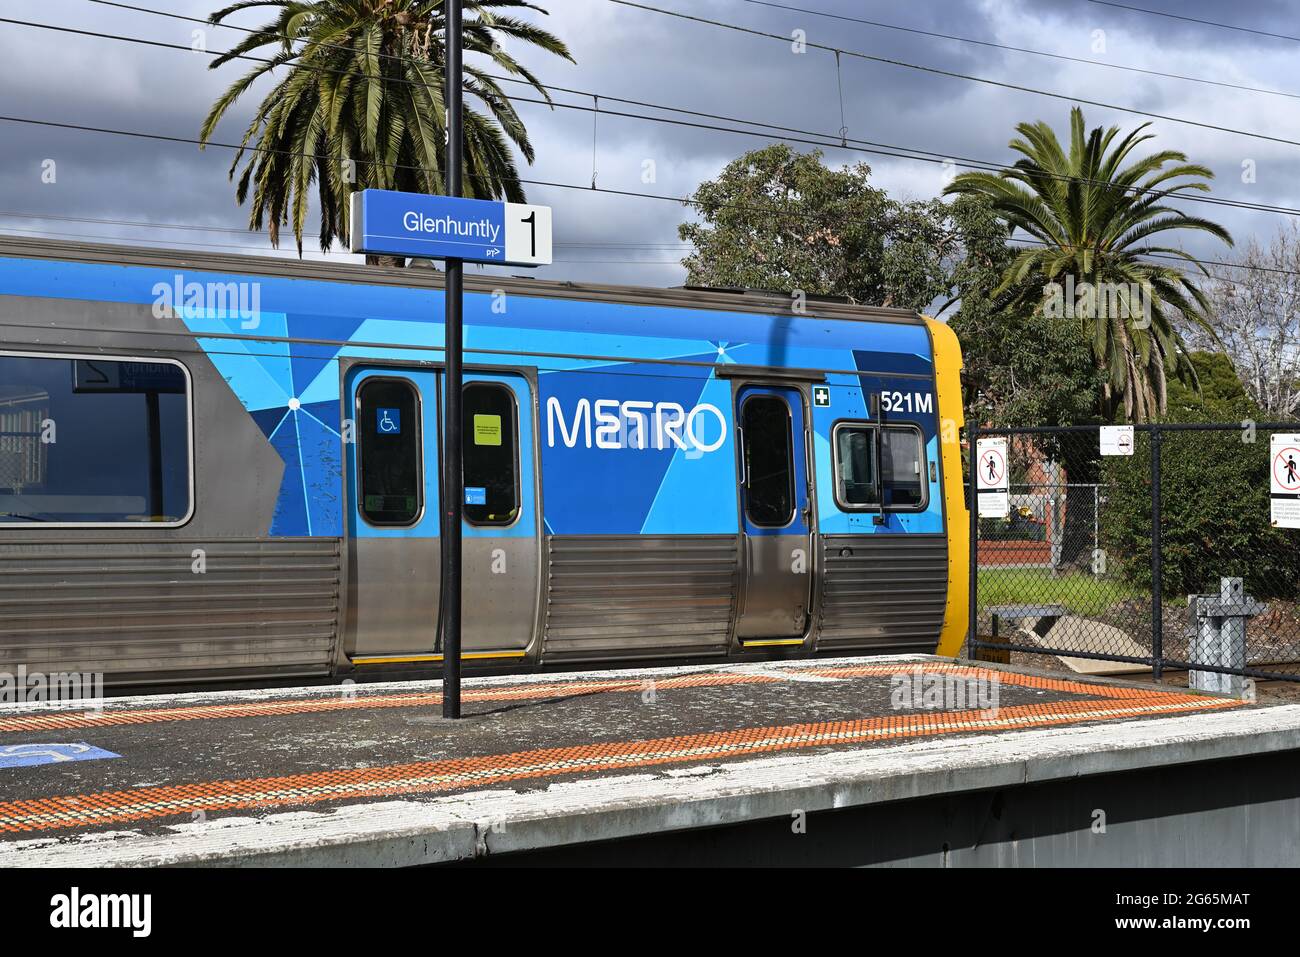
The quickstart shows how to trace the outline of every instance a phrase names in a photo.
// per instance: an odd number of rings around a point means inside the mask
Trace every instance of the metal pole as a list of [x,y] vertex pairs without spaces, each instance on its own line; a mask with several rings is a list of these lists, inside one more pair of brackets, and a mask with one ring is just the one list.
[[1152,519],[1152,553],[1151,557],[1152,575],[1152,640],[1153,678],[1158,681],[1162,679],[1163,663],[1163,628],[1161,530],[1161,502],[1160,487],[1161,465],[1161,433],[1159,425],[1153,425],[1150,432],[1151,453]]
[[[462,533],[461,519],[463,498],[462,441],[463,261],[449,258],[445,264],[445,399],[441,547],[442,584],[440,602],[443,637],[443,718],[460,718]],[[462,189],[462,0],[446,0],[445,102],[447,138],[445,183],[447,196],[460,197]]]
[[1094,577],[1098,577],[1097,566],[1097,560],[1100,550],[1099,527],[1100,493],[1099,492],[1100,486],[1097,482],[1093,484],[1094,500],[1094,536],[1093,563]]

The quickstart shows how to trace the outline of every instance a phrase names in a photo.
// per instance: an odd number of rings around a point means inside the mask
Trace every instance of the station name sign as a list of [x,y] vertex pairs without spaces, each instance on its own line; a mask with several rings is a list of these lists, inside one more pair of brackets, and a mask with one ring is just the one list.
[[473,262],[529,266],[552,264],[551,207],[382,190],[365,190],[353,194],[351,202],[351,252],[358,253],[437,259],[453,258]]

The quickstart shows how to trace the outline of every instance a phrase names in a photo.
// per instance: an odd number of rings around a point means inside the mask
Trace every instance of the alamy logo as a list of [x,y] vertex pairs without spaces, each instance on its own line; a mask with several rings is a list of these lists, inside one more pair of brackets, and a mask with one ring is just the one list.
[[53,672],[29,671],[25,665],[19,665],[16,672],[0,671],[0,704],[32,702],[64,702],[78,700],[101,701],[103,696],[104,673],[86,672]]
[[635,400],[600,399],[593,402],[586,398],[578,399],[571,418],[566,417],[559,398],[552,396],[547,400],[547,445],[554,448],[557,437],[568,449],[580,445],[587,448],[612,449],[678,449],[703,453],[715,451],[724,444],[727,433],[726,418],[718,407],[703,402],[688,410],[678,403]]
[[151,933],[152,896],[148,894],[83,894],[74,885],[68,894],[56,894],[51,899],[50,926],[59,929],[98,928],[130,928],[136,938],[147,938]]
[[1045,315],[1050,318],[1082,319],[1113,318],[1130,320],[1137,329],[1149,328],[1152,316],[1153,293],[1150,283],[1076,282],[1074,275],[1066,275],[1064,284],[1053,281],[1043,287]]
[[1000,700],[1000,681],[996,674],[963,676],[944,673],[926,672],[919,664],[909,671],[891,677],[891,707],[895,710],[935,710],[956,711],[970,708],[987,712],[989,717],[996,717]]
[[176,274],[171,283],[159,282],[151,289],[154,297],[153,314],[155,318],[173,318],[182,311],[195,316],[224,318],[238,318],[243,329],[254,329],[260,325],[260,283],[247,281],[211,282],[186,281],[184,274]]

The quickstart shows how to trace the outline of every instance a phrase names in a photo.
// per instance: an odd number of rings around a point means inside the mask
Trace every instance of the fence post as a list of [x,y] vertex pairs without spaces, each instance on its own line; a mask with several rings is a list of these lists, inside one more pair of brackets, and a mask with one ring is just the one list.
[[1152,582],[1152,642],[1153,676],[1156,681],[1162,680],[1163,662],[1163,620],[1161,532],[1161,429],[1157,423],[1150,426],[1152,549],[1151,560]]
[[1099,526],[1100,520],[1100,482],[1093,484],[1094,505],[1093,509],[1094,545],[1092,552],[1092,565],[1094,577],[1099,577],[1097,570],[1100,542]]
[[969,581],[968,585],[969,611],[967,654],[969,659],[974,660],[978,657],[976,649],[977,632],[978,544],[979,505],[978,498],[978,443],[979,427],[977,425],[968,431],[969,453],[969,480],[968,484],[969,512]]

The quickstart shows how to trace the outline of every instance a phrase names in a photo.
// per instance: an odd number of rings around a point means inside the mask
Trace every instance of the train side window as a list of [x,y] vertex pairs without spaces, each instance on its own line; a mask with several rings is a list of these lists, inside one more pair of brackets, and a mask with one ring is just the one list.
[[463,467],[465,500],[464,513],[466,520],[473,525],[506,526],[513,524],[520,511],[519,490],[518,445],[515,400],[510,388],[495,383],[473,382],[464,386],[463,417]]
[[[834,431],[834,464],[836,502],[843,511],[880,510],[880,490],[875,478],[877,427],[871,423],[838,423]],[[926,463],[921,432],[911,425],[886,426],[880,456],[886,511],[907,511],[923,509],[927,501],[928,487],[924,479]]]
[[379,526],[409,526],[416,523],[422,511],[423,476],[420,402],[415,386],[407,379],[375,377],[365,380],[358,391],[358,461],[359,509],[369,523]]
[[878,490],[875,478],[875,452],[876,430],[874,426],[865,425],[841,424],[835,428],[835,468],[837,504],[843,509],[852,510],[878,507]]
[[154,524],[178,526],[190,519],[193,499],[190,384],[187,371],[176,361],[0,354],[0,525],[87,526]]
[[926,504],[928,485],[925,480],[925,455],[921,431],[911,426],[887,426],[882,451],[883,471],[886,478],[886,505],[890,508],[900,510],[918,510]]
[[790,524],[794,517],[795,502],[792,423],[789,407],[781,397],[770,395],[755,395],[746,399],[741,409],[745,476],[745,507],[748,518],[755,526],[779,528]]

